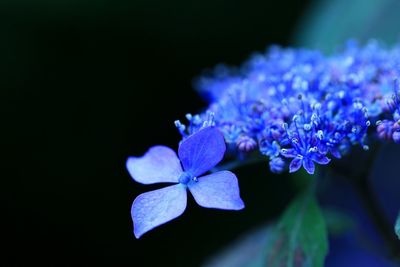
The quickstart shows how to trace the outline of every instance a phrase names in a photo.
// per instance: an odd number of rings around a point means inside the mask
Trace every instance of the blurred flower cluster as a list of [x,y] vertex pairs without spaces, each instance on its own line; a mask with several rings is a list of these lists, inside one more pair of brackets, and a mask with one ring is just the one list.
[[358,145],[367,150],[372,140],[376,138],[400,142],[400,99],[397,80],[400,72],[400,45],[388,48],[372,40],[364,46],[359,46],[355,41],[350,41],[338,52],[330,56],[326,56],[317,51],[272,47],[264,54],[255,54],[239,68],[219,66],[196,81],[196,87],[209,103],[207,110],[202,114],[186,116],[188,125],[176,120],[176,125],[184,138],[207,126],[216,126],[224,135],[227,146],[227,153],[242,158],[257,150],[268,158],[271,171],[278,173],[283,171],[288,167],[290,172],[295,172],[303,166],[308,173],[314,174],[315,164],[329,164],[331,157],[340,158],[350,150],[352,146]]

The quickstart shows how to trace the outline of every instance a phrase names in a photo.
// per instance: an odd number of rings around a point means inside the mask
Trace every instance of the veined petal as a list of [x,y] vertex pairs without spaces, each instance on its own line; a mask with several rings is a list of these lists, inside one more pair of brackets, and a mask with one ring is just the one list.
[[140,157],[129,157],[126,164],[128,171],[134,180],[140,183],[146,184],[150,184],[164,182],[178,182],[179,177],[182,172],[182,168],[179,160],[175,152],[171,149],[165,146],[154,146],[147,151],[144,156]]
[[134,225],[134,233],[137,239],[139,238],[145,233],[152,229],[169,221],[181,215],[185,210],[187,203],[187,195],[186,188],[183,184],[178,184],[141,194],[134,201],[131,209],[131,213]]
[[291,173],[295,172],[300,169],[300,168],[302,165],[303,158],[301,157],[295,157],[291,162],[289,166],[289,172]]
[[199,178],[197,182],[192,182],[188,184],[188,187],[193,196],[195,200],[200,206],[208,208],[212,208],[228,210],[239,210],[244,208],[244,204],[240,196],[240,194],[237,177],[232,172],[228,171],[222,171],[207,175]]
[[190,173],[194,176],[198,176],[204,173],[212,168],[221,161],[224,155],[226,148],[223,135],[214,127],[207,127],[195,133],[183,141],[182,142],[179,147],[178,153],[184,169],[185,171]]
[[306,171],[310,174],[314,174],[315,170],[315,166],[313,162],[310,158],[306,157],[304,158],[303,159],[303,166]]

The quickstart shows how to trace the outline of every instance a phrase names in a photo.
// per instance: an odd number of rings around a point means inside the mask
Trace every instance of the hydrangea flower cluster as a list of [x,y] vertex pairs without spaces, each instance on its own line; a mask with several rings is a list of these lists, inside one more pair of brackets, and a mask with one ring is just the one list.
[[342,51],[331,56],[325,56],[317,51],[272,47],[264,54],[257,54],[253,56],[239,68],[231,68],[224,66],[217,66],[211,74],[203,76],[197,80],[197,88],[209,103],[207,111],[198,115],[186,115],[189,124],[185,125],[177,120],[176,125],[184,139],[207,125],[215,125],[223,134],[228,147],[227,153],[242,158],[255,150],[268,157],[271,171],[277,173],[284,171],[288,165],[290,172],[295,172],[303,166],[308,173],[313,174],[315,170],[315,163],[324,165],[329,163],[331,158],[340,158],[349,151],[352,146],[358,145],[367,151],[376,125],[377,137],[400,143],[400,98],[397,81],[400,70],[400,46],[389,48],[384,47],[375,41],[370,41],[366,46],[360,47],[354,42],[349,42]]
[[231,210],[244,209],[236,176],[227,170],[204,175],[228,154],[242,159],[257,150],[268,158],[271,171],[279,174],[288,167],[290,173],[297,171],[302,167],[310,174],[315,173],[315,164],[326,165],[333,158],[342,158],[355,144],[367,150],[372,139],[376,138],[400,143],[400,97],[398,81],[400,70],[400,45],[389,49],[372,40],[363,48],[350,41],[342,51],[331,56],[325,56],[317,51],[273,47],[265,54],[256,54],[239,68],[219,66],[210,74],[197,79],[197,89],[210,103],[205,113],[195,115],[187,114],[188,125],[176,120],[175,124],[182,136],[177,156],[172,149],[162,146],[152,147],[143,157],[130,157],[127,162],[127,168],[134,180],[142,184],[163,183],[175,183],[164,188],[141,194],[134,201],[131,212],[134,223],[134,234],[138,238],[148,231],[181,215],[186,208],[187,191],[191,192],[196,202],[203,207]]

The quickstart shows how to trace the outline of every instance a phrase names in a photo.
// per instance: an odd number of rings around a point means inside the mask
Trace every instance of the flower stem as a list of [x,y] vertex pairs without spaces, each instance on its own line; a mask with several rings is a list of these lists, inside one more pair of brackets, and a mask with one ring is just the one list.
[[393,226],[387,218],[385,213],[380,206],[376,197],[367,179],[357,179],[354,184],[355,187],[360,197],[364,207],[365,207],[371,219],[388,248],[391,257],[395,259],[400,260],[400,240],[398,240],[393,230]]
[[400,262],[400,242],[397,238],[394,231],[394,226],[387,217],[386,212],[382,209],[374,191],[370,184],[371,176],[375,161],[375,157],[381,153],[382,147],[376,143],[375,143],[372,150],[367,153],[355,154],[352,157],[352,164],[337,164],[333,170],[335,173],[349,181],[358,194],[363,205],[367,212],[367,213],[386,246],[390,257]]

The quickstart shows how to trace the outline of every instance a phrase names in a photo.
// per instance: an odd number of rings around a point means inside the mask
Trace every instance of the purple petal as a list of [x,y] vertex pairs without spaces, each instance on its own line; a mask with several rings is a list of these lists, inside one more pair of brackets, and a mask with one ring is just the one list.
[[178,182],[179,177],[182,172],[182,168],[179,160],[175,152],[171,149],[167,147],[163,146],[154,146],[148,150],[144,156],[140,157],[131,157],[127,159],[126,166],[128,171],[134,180],[140,183],[146,184],[150,184],[164,182]]
[[329,163],[330,161],[331,160],[324,155],[324,154],[315,153],[313,154],[312,154],[310,158],[317,163],[321,165],[325,165]]
[[223,135],[214,127],[207,127],[202,129],[189,137],[182,142],[179,147],[178,153],[184,169],[185,171],[190,173],[194,176],[198,176],[204,173],[212,168],[221,161],[224,155],[226,148]]
[[188,184],[189,189],[193,196],[195,200],[200,206],[208,208],[213,208],[229,210],[239,210],[244,208],[244,204],[240,196],[238,181],[236,177],[232,172],[228,171],[221,171],[206,176],[200,177],[197,182],[192,182]]
[[131,209],[131,213],[134,225],[134,233],[136,238],[140,238],[144,233],[181,215],[185,210],[187,202],[187,195],[185,185],[178,184],[141,194],[134,201]]
[[289,172],[291,173],[295,172],[300,169],[300,168],[302,164],[303,158],[301,157],[295,157],[291,162],[289,166]]
[[285,148],[281,149],[281,155],[287,158],[293,158],[297,156],[298,154],[295,149],[292,148],[288,149]]
[[315,166],[313,162],[310,158],[306,157],[304,158],[303,159],[303,166],[309,174],[314,174],[315,170]]
[[330,152],[335,158],[340,159],[341,159],[342,156],[341,155],[339,150],[338,149],[334,149],[332,148],[331,147]]

